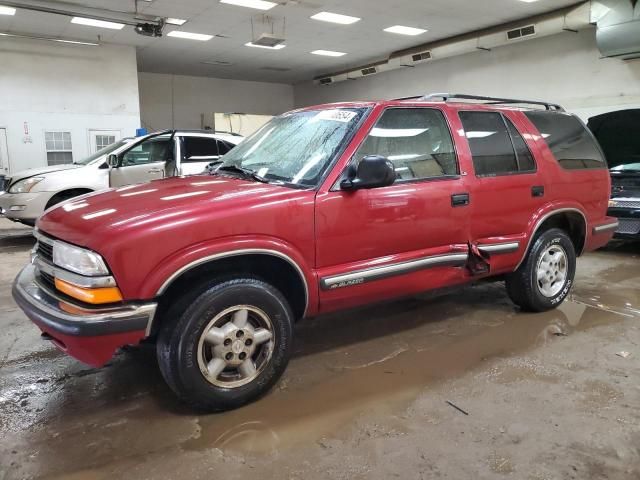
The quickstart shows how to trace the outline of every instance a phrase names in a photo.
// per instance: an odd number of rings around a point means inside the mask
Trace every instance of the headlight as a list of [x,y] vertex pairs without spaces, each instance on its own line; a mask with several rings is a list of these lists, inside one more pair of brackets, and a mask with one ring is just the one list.
[[26,179],[16,182],[9,188],[9,193],[26,193],[30,192],[33,187],[44,179],[44,177],[31,177]]
[[53,263],[60,267],[85,276],[93,276],[108,275],[109,271],[104,261],[100,255],[92,251],[57,241],[53,245]]

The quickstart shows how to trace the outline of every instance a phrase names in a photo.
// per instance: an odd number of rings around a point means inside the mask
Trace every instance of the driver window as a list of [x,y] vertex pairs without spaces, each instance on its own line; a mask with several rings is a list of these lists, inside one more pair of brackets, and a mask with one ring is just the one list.
[[458,174],[457,160],[451,135],[442,112],[436,109],[420,108],[392,108],[385,111],[356,153],[355,158],[358,163],[366,155],[380,155],[389,159],[394,165],[398,181],[408,181],[420,179],[439,177]]
[[141,165],[158,162],[166,162],[171,159],[173,151],[173,143],[169,135],[165,136],[152,137],[142,142],[126,152],[123,156],[122,161],[122,167],[128,166]]

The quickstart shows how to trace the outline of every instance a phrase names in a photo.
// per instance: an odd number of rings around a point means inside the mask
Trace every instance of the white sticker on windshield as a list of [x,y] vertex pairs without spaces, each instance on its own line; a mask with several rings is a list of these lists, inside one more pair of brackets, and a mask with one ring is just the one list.
[[328,120],[341,122],[346,123],[352,120],[356,114],[356,112],[344,110],[335,109],[333,110],[325,110],[318,113],[314,118],[314,120]]

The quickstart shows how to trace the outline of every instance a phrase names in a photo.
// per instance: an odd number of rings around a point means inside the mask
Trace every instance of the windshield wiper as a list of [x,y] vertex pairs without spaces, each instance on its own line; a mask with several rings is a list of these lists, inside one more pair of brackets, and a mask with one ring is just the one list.
[[235,165],[229,164],[231,165],[223,165],[218,168],[217,171],[221,171],[237,173],[241,174],[245,178],[250,178],[259,182],[264,183],[269,183],[269,180],[259,175],[254,171],[250,169],[241,167]]

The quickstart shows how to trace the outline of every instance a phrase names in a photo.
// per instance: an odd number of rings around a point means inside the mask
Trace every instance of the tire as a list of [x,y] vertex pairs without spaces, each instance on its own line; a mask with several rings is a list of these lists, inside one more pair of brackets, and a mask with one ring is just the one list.
[[[216,283],[195,298],[175,323],[168,319],[159,332],[157,344],[157,358],[163,376],[170,388],[184,401],[200,411],[222,411],[239,407],[257,398],[268,391],[278,380],[286,368],[292,352],[293,328],[293,316],[290,306],[279,290],[257,278],[227,278]],[[272,335],[267,338],[266,329]]]
[[526,311],[539,312],[551,310],[561,304],[568,295],[573,284],[576,266],[576,255],[574,246],[566,232],[560,229],[554,228],[545,231],[536,236],[532,245],[523,262],[517,270],[506,277],[506,289],[511,300],[522,309]]

